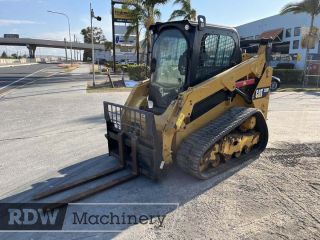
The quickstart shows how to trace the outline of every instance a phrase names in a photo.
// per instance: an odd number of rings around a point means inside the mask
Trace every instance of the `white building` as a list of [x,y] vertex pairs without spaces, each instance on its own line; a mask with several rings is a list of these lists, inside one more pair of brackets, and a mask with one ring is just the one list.
[[[279,55],[283,54],[283,55],[287,54],[291,59],[286,61],[290,61],[294,63],[296,68],[301,69],[304,67],[305,60],[306,56],[306,49],[302,49],[301,44],[302,38],[304,34],[308,32],[309,26],[310,28],[311,19],[310,15],[304,14],[290,14],[283,15],[277,15],[249,23],[236,27],[242,39],[257,39],[266,36],[274,38],[274,48],[273,52],[278,52]],[[320,47],[319,42],[317,42],[315,48],[310,50],[310,54],[313,59],[320,60]],[[315,27],[320,27],[320,15],[315,20]]]
[[[118,62],[136,62],[137,58],[136,53],[136,34],[130,35],[128,39],[125,39],[125,35],[127,31],[127,26],[125,25],[115,25],[115,42],[116,46],[115,50],[116,60]],[[95,61],[107,60],[108,61],[113,61],[113,56],[112,51],[97,51],[99,50],[95,51]]]

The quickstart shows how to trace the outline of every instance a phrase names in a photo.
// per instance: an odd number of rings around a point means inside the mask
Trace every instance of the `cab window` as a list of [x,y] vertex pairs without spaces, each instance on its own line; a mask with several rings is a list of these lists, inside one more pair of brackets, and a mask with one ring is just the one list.
[[236,46],[235,42],[232,37],[223,35],[211,34],[205,34],[202,39],[200,48],[199,61],[199,65],[196,76],[197,82],[200,82],[208,79],[223,71],[231,66],[233,54]]

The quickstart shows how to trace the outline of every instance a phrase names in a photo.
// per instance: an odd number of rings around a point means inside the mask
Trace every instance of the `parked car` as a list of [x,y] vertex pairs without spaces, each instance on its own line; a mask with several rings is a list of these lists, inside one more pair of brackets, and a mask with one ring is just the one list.
[[272,90],[270,91],[276,91],[280,86],[281,82],[280,78],[273,76],[272,75],[272,80],[270,89]]
[[128,62],[129,65],[133,65],[136,64],[136,61],[130,60]]
[[95,64],[104,65],[108,62],[107,61],[106,59],[99,59],[95,61]]
[[279,69],[294,69],[295,68],[295,64],[293,63],[278,63],[276,67],[274,68]]
[[127,63],[127,61],[126,60],[122,60],[118,63],[121,65],[126,65]]

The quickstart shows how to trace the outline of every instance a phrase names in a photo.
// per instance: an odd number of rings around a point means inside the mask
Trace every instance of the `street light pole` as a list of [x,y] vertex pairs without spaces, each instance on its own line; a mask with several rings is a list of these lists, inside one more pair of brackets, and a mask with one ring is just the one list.
[[66,63],[67,65],[68,60],[67,47],[66,41],[67,43],[66,38],[64,38],[65,50]]
[[93,11],[91,3],[90,4],[90,11],[91,27],[91,35],[92,51],[92,63],[93,79],[93,87],[95,87],[95,71],[94,67],[95,69],[94,53],[94,45],[93,28],[93,23],[94,11]]
[[[74,56],[73,54],[74,58],[74,61],[77,62],[78,61],[77,56],[76,50],[74,47]],[[76,44],[77,43],[76,39],[76,35],[74,33],[74,43]]]
[[97,21],[101,21],[102,18],[99,16],[95,16],[94,11],[92,8],[92,4],[90,2],[90,12],[91,28],[91,35],[92,51],[92,63],[93,79],[93,87],[95,87],[95,68],[94,70],[95,63],[94,54],[95,56],[94,49],[94,39],[93,32],[94,34],[93,27],[93,19],[94,17]]
[[48,10],[47,12],[51,13],[56,14],[62,15],[66,17],[68,22],[69,37],[70,45],[70,52],[71,62],[71,66],[73,63],[72,48],[72,42],[71,33],[70,24],[70,20],[67,14],[59,12],[52,11]]

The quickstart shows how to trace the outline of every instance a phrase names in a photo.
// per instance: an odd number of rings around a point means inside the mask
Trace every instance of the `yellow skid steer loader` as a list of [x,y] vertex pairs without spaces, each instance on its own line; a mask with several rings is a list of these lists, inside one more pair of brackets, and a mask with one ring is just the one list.
[[[175,163],[185,172],[199,179],[207,179],[242,163],[247,159],[255,158],[266,148],[268,137],[268,131],[266,123],[272,74],[273,70],[267,64],[270,47],[270,41],[266,39],[244,41],[240,43],[239,36],[235,29],[226,27],[206,24],[206,18],[200,15],[197,22],[192,22],[187,20],[163,23],[157,23],[151,27],[152,37],[152,47],[150,68],[151,78],[134,87],[124,106],[104,101],[104,108],[107,130],[106,136],[109,148],[109,154],[119,159],[119,165],[112,169],[108,169],[99,174],[82,179],[37,195],[34,199],[40,199],[57,193],[95,180],[125,169],[130,169],[130,174],[87,190],[77,195],[61,200],[60,203],[74,202],[127,181],[140,175],[144,175],[152,179],[159,179],[161,174],[170,164]],[[258,53],[252,57],[247,54],[242,54],[241,45],[246,46],[254,44],[258,46]]]

